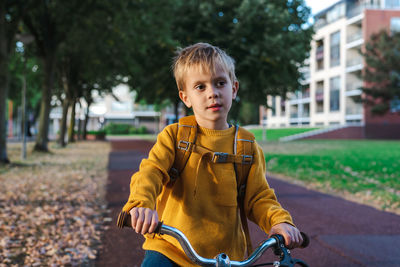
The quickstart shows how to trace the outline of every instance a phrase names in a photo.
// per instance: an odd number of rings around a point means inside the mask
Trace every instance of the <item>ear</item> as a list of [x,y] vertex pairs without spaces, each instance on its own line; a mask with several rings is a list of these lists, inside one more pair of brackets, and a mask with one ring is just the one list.
[[232,99],[235,99],[236,98],[239,87],[239,82],[237,81],[235,81],[232,86]]
[[179,96],[180,98],[183,102],[188,108],[192,108],[190,107],[192,106],[190,101],[186,93],[184,92],[186,91],[180,90],[179,91]]

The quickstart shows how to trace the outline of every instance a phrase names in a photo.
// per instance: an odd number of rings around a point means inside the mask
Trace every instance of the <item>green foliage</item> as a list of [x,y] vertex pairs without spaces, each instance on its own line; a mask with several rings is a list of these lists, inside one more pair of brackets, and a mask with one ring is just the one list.
[[[302,65],[310,49],[310,42],[313,31],[312,27],[306,29],[302,26],[307,23],[310,13],[303,0],[284,1],[280,0],[241,0],[219,1],[177,0],[171,1],[165,0],[164,12],[157,18],[149,17],[148,19],[162,19],[163,23],[151,28],[158,32],[161,28],[166,30],[153,41],[149,38],[146,43],[146,47],[140,50],[142,54],[137,57],[141,64],[139,68],[133,68],[130,83],[133,88],[138,91],[138,98],[144,98],[152,103],[160,103],[166,99],[177,105],[179,101],[176,86],[170,71],[171,62],[176,46],[183,47],[198,42],[208,42],[224,49],[237,61],[237,75],[240,82],[239,96],[241,100],[234,106],[232,120],[237,122],[242,99],[255,105],[266,103],[266,94],[278,94],[282,95],[298,88],[298,67]],[[241,120],[247,120],[248,116],[241,116]]]
[[[277,129],[267,129],[266,131],[267,141],[276,141],[283,137],[289,136],[306,132],[318,129],[319,128],[281,128]],[[249,130],[254,134],[257,141],[262,141],[262,139],[263,129],[251,129],[253,130]]]
[[400,175],[400,142],[396,141],[339,141],[335,140],[321,141],[317,141],[276,142],[264,143],[263,148],[266,158],[267,166],[267,170],[273,173],[279,173],[297,179],[342,191],[354,193],[362,192],[370,194],[376,198],[382,198],[387,205],[395,205],[399,206],[400,200],[399,194],[400,190],[400,183],[398,178]]
[[259,106],[256,104],[246,101],[242,101],[239,113],[239,120],[243,125],[258,124],[259,124]]
[[[23,54],[17,52],[13,52],[11,56],[9,64],[10,76],[10,81],[9,86],[10,90],[9,94],[9,98],[14,102],[15,108],[21,105],[23,78],[24,74],[26,78],[26,95],[27,105],[28,109],[35,110],[37,109],[41,99],[41,90],[43,82],[42,76],[43,72],[42,67],[39,61],[36,57],[31,57],[27,52],[25,55],[25,59]],[[25,66],[24,60],[26,60],[26,64]]]
[[366,46],[365,52],[363,54],[367,66],[364,70],[362,77],[367,83],[367,86],[363,87],[362,90],[368,96],[362,100],[372,107],[371,112],[379,115],[383,115],[390,111],[396,112],[394,111],[400,112],[400,107],[391,107],[391,102],[400,99],[400,32],[390,33],[384,30],[372,35]]
[[93,130],[91,131],[87,131],[87,134],[91,135],[100,136],[104,136],[106,135],[106,131],[104,130],[96,130],[98,131]]
[[109,135],[124,135],[139,134],[143,134],[147,133],[147,128],[144,126],[137,128],[129,124],[115,123],[108,123],[104,128],[104,129],[108,136]]

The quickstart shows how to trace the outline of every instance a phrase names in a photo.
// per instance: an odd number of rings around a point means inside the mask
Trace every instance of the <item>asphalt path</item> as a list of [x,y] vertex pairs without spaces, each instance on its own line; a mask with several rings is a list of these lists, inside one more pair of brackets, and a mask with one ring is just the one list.
[[[400,216],[377,210],[371,207],[355,203],[336,197],[303,188],[271,177],[267,177],[270,186],[275,189],[279,202],[291,213],[297,227],[311,236],[311,242],[309,248],[292,250],[292,256],[303,259],[311,266],[394,266],[400,266]],[[109,155],[107,197],[108,205],[113,222],[103,236],[102,241],[102,249],[96,262],[96,266],[140,266],[144,253],[141,247],[143,237],[135,233],[130,229],[118,229],[115,224],[118,213],[128,198],[130,178],[133,173],[138,170],[141,159],[146,156],[152,145],[150,141],[136,140],[111,140],[112,150]],[[250,222],[250,231],[254,246],[267,237],[256,225]],[[271,251],[267,251],[257,263],[276,260]]]

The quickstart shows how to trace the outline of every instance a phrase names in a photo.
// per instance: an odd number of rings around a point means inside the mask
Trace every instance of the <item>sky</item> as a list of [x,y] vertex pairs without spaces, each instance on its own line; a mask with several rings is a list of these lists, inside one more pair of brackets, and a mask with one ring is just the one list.
[[339,2],[341,0],[305,0],[306,5],[310,7],[311,7],[311,11],[313,15],[326,8],[330,6],[335,3]]

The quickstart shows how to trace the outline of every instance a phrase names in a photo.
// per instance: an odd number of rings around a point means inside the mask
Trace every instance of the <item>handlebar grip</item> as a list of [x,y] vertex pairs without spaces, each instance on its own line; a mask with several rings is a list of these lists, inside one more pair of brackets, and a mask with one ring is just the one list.
[[304,232],[300,232],[301,235],[303,239],[303,241],[300,247],[303,248],[305,248],[310,244],[310,240],[309,236],[305,233]]
[[121,211],[118,216],[117,223],[117,227],[120,228],[127,227],[131,227],[131,218],[130,214],[124,211]]
[[[132,227],[131,220],[131,215],[128,213],[124,211],[121,211],[118,216],[117,223],[117,227],[119,228],[128,227]],[[157,225],[154,231],[155,234],[160,234],[163,223],[161,220]]]
[[[303,239],[302,245],[301,243],[300,248],[305,248],[309,245],[310,241],[310,239],[307,234],[303,233],[305,232],[300,232],[301,235]],[[279,242],[279,243],[285,245],[285,240],[283,236],[279,234],[275,234],[275,235],[270,236],[274,238]]]

